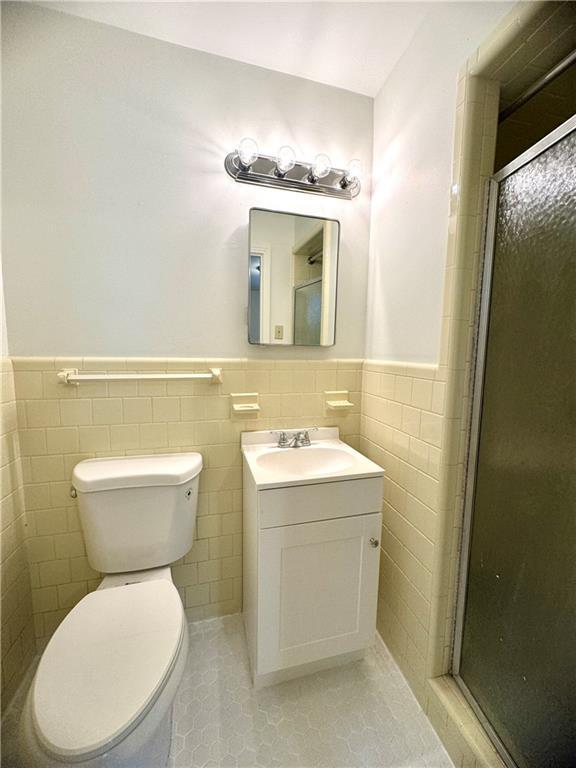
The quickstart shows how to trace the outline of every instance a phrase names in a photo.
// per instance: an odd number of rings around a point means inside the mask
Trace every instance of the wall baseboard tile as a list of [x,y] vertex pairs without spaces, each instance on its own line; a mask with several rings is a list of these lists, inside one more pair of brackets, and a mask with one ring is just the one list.
[[484,768],[505,768],[503,762],[476,716],[452,676],[445,675],[427,681],[427,690],[428,694],[425,710],[431,722],[456,766],[461,767],[476,766]]

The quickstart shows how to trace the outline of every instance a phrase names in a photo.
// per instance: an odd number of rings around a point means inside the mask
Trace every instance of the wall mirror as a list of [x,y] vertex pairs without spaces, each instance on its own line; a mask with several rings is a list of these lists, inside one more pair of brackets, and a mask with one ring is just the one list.
[[249,253],[249,288],[248,335],[250,344],[322,346],[332,346],[335,342],[335,331],[339,230],[339,221],[254,208],[250,212]]

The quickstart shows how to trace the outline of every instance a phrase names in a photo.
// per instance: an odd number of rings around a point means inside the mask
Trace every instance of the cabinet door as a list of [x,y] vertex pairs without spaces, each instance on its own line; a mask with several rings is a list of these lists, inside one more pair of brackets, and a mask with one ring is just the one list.
[[381,513],[260,530],[259,563],[258,674],[265,673],[368,647],[374,642],[380,549],[373,541],[380,539]]

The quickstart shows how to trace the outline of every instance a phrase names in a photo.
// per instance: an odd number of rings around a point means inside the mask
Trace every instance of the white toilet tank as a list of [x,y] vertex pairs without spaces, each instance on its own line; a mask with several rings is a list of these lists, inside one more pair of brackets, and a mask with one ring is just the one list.
[[199,476],[202,466],[202,456],[197,453],[184,453],[146,456],[135,456],[84,460],[76,465],[73,472],[73,485],[78,497],[81,524],[84,534],[88,559],[93,568],[103,573],[118,573],[149,569],[169,564],[185,555],[192,546],[197,507]]

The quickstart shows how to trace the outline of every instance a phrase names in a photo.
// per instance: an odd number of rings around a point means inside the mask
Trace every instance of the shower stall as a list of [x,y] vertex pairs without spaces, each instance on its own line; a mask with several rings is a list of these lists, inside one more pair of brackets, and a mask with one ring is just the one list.
[[491,180],[468,463],[461,573],[453,663],[453,675],[507,764],[513,768],[574,768],[576,764],[576,115],[504,168]]

